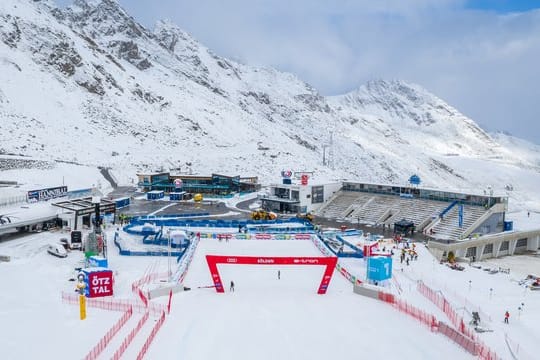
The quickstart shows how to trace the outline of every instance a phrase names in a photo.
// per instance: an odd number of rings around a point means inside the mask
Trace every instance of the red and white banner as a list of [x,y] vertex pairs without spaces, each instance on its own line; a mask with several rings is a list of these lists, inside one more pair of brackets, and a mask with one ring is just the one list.
[[366,258],[374,255],[373,253],[377,251],[378,249],[378,242],[375,242],[371,244],[364,244],[363,249],[364,253],[364,257],[366,257]]
[[173,294],[172,289],[171,289],[169,293],[168,303],[167,308],[167,313],[170,314],[171,305],[172,297]]
[[258,233],[256,234],[255,235],[255,239],[260,240],[268,240],[272,239],[272,235],[270,234],[262,233]]
[[327,266],[317,292],[319,294],[325,294],[333,274],[334,267],[336,266],[337,261],[337,257],[263,257],[241,256],[206,255],[206,258],[217,293],[223,293],[224,289],[217,266],[219,264],[242,265],[312,265]]

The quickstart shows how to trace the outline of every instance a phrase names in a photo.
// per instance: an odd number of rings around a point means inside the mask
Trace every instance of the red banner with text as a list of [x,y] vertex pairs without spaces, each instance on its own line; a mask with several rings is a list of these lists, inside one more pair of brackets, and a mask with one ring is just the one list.
[[329,285],[333,272],[337,262],[337,257],[264,257],[242,256],[232,256],[210,255],[206,255],[206,258],[214,285],[218,293],[223,293],[224,289],[217,265],[219,264],[240,265],[310,265],[327,266],[317,292],[319,294],[325,294]]

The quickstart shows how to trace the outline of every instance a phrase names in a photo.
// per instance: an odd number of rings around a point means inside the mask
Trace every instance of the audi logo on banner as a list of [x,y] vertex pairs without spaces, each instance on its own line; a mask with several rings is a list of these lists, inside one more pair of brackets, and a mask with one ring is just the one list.
[[241,256],[229,257],[217,255],[206,255],[206,259],[214,284],[217,293],[222,293],[226,290],[223,288],[217,265],[220,264],[226,263],[238,265],[320,265],[325,266],[325,270],[321,282],[317,291],[318,294],[325,294],[335,268],[337,264],[337,257],[261,257]]
[[281,176],[284,178],[291,178],[292,174],[292,171],[290,170],[285,170],[281,172]]

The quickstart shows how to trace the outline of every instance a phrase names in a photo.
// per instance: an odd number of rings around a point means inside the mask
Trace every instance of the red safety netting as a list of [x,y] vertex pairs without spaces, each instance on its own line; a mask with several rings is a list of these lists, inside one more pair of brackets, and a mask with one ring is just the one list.
[[143,277],[132,283],[132,292],[138,296],[138,291],[141,287],[141,286],[149,283],[158,279],[164,279],[168,278],[170,274],[167,272],[164,272],[160,273],[154,273],[148,274]]
[[165,313],[163,312],[159,319],[154,326],[149,336],[145,342],[139,353],[137,357],[137,360],[141,360],[144,356],[148,350],[153,340],[163,324],[165,320]]
[[131,306],[114,325],[109,330],[92,349],[85,357],[85,360],[92,360],[97,358],[110,342],[112,339],[125,324],[131,317],[134,311]]
[[466,325],[463,319],[452,306],[449,302],[443,295],[440,291],[436,291],[430,288],[421,281],[417,282],[417,290],[440,309],[442,310],[455,328],[461,333],[473,339],[475,336],[474,332]]
[[452,327],[443,322],[439,322],[438,331],[459,345],[463,348],[470,353],[474,355],[478,355],[478,351],[476,342],[472,339],[466,336]]
[[[148,302],[148,306],[145,305],[133,300],[108,298],[87,298],[86,304],[89,307],[97,308],[110,311],[127,311],[128,308],[132,307],[134,312],[141,313],[149,312],[153,316],[158,316],[167,309],[166,305],[150,302]],[[79,303],[78,295],[64,292],[62,292],[62,302],[74,305],[78,305]]]
[[146,312],[143,317],[139,320],[137,324],[124,339],[122,343],[118,349],[117,349],[112,358],[112,359],[116,360],[120,359],[120,358],[123,354],[136,335],[144,325],[148,319],[149,318],[149,314],[150,313]]
[[[466,325],[463,319],[452,306],[440,291],[436,291],[427,286],[420,280],[417,285],[418,291],[443,311],[457,331],[470,340],[475,343],[475,349],[471,353],[479,356],[479,358],[487,360],[494,360],[499,359],[496,353],[484,344],[476,335],[473,330]],[[465,340],[461,340],[462,343],[466,343]],[[469,348],[465,347],[468,351],[469,351]],[[457,343],[461,345],[458,341]]]
[[397,309],[402,312],[411,316],[418,320],[422,323],[429,327],[433,331],[437,331],[438,327],[438,322],[435,316],[424,311],[410,304],[405,301],[400,299],[394,298],[394,301],[390,303]]
[[[102,338],[86,356],[84,360],[92,360],[97,358],[117,332],[121,329],[132,315],[134,310],[139,313],[144,313],[143,317],[140,319],[135,328],[133,328],[113,355],[113,359],[120,359],[136,335],[147,321],[150,315],[156,316],[160,316],[150,335],[146,340],[143,347],[139,353],[137,359],[142,359],[147,351],[154,338],[164,322],[167,305],[158,304],[149,301],[147,293],[141,289],[142,286],[158,279],[169,276],[168,272],[164,273],[154,273],[148,274],[132,283],[132,291],[140,301],[135,300],[104,298],[86,298],[86,306],[111,311],[127,311],[122,317]],[[62,302],[75,305],[79,304],[79,295],[62,292]]]

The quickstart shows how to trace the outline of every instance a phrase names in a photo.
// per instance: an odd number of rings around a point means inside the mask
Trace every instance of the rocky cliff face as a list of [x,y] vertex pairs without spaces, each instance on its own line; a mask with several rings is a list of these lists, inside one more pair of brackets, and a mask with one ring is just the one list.
[[[2,126],[0,152],[36,156],[99,166],[123,167],[128,166],[145,170],[191,167],[194,171],[251,174],[277,178],[280,170],[288,168],[315,172],[325,178],[347,177],[371,181],[399,182],[416,173],[433,185],[468,185],[481,183],[482,179],[472,175],[464,162],[456,162],[455,157],[512,162],[517,159],[472,121],[444,102],[420,87],[399,81],[374,81],[349,94],[328,98],[295,76],[269,68],[258,68],[240,64],[217,55],[170,22],[159,22],[152,31],[141,26],[113,0],[91,1],[77,0],[71,8],[57,9],[48,1],[4,0],[0,5],[0,115]],[[327,162],[323,164],[323,151]]]

